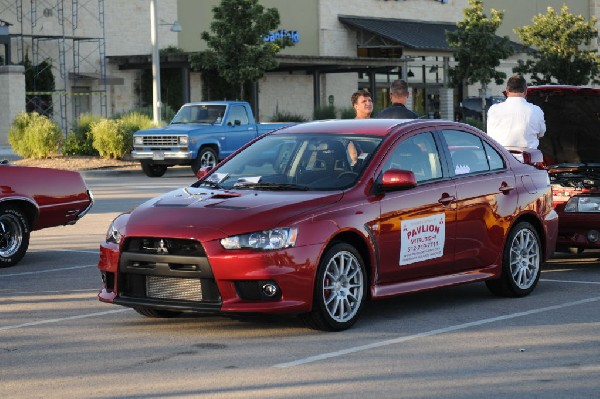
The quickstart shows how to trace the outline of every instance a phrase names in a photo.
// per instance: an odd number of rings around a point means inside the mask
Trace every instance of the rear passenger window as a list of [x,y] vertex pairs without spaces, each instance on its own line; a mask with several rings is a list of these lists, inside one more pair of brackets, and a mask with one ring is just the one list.
[[488,162],[491,170],[496,170],[506,168],[503,160],[499,153],[495,149],[485,142],[484,143],[484,147],[487,157]]
[[437,148],[432,133],[427,132],[415,135],[399,143],[397,147],[392,152],[385,165],[383,170],[394,169],[408,170],[412,171],[415,175],[417,182],[422,182],[437,179],[442,177],[442,171]]
[[444,137],[451,155],[452,167],[455,175],[460,175],[480,172],[489,171],[490,167],[488,161],[488,157],[484,148],[484,142],[476,135],[462,131],[448,130],[444,130],[442,133]]

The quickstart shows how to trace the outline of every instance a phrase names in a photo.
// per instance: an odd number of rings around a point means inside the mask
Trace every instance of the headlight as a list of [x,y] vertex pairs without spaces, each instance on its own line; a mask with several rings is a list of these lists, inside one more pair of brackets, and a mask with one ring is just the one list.
[[229,250],[234,249],[241,249],[245,248],[265,250],[274,250],[291,247],[295,246],[297,235],[297,228],[293,227],[291,228],[279,228],[266,231],[255,232],[251,233],[228,237],[220,240],[221,244],[224,248]]
[[188,136],[179,136],[179,144],[185,146],[189,145],[188,144]]
[[575,196],[570,198],[565,206],[564,211],[567,212],[590,212],[594,213],[596,212],[600,212],[600,197]]
[[121,233],[118,230],[115,226],[113,220],[110,225],[106,234],[106,241],[107,243],[111,243],[120,244],[122,237]]
[[134,140],[134,145],[143,145],[143,137],[141,136],[134,136],[133,142]]

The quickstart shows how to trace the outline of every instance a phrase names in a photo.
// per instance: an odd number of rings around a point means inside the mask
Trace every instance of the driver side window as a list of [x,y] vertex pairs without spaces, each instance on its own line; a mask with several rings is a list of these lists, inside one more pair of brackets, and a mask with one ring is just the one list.
[[443,177],[442,173],[439,155],[432,133],[427,132],[418,134],[400,142],[392,152],[387,160],[383,170],[394,169],[409,170],[414,173],[418,183]]

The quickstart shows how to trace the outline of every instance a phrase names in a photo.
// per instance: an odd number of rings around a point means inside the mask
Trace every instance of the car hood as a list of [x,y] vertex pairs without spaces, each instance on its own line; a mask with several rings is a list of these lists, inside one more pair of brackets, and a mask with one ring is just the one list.
[[245,190],[226,191],[202,188],[187,187],[170,192],[146,202],[131,212],[127,225],[127,236],[166,234],[165,228],[179,235],[188,230],[195,236],[199,234],[208,239],[280,227],[287,223],[293,223],[295,218],[304,217],[328,205],[338,202],[343,196],[343,192],[281,192]]
[[200,133],[205,131],[210,132],[214,132],[215,127],[221,127],[220,124],[173,124],[162,127],[154,128],[142,130],[135,133],[134,135],[142,136],[149,135],[181,134],[186,134],[192,132],[198,132]]
[[571,86],[557,86],[549,85],[528,88],[527,95],[528,101],[539,106],[544,112],[547,130],[545,136],[540,139],[539,148],[544,154],[547,164],[551,165],[570,164],[578,164],[584,167],[588,164],[600,163],[600,89]]

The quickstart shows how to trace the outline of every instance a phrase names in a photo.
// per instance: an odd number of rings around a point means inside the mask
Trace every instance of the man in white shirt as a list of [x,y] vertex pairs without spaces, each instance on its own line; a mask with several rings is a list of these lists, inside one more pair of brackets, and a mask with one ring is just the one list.
[[525,97],[527,92],[527,86],[526,81],[521,75],[514,75],[508,79],[505,95],[508,96],[504,102],[492,105],[489,110],[487,116],[487,134],[493,138],[505,147],[520,147],[537,148],[539,144],[539,138],[544,136],[546,128],[543,111],[537,106],[526,101]]

